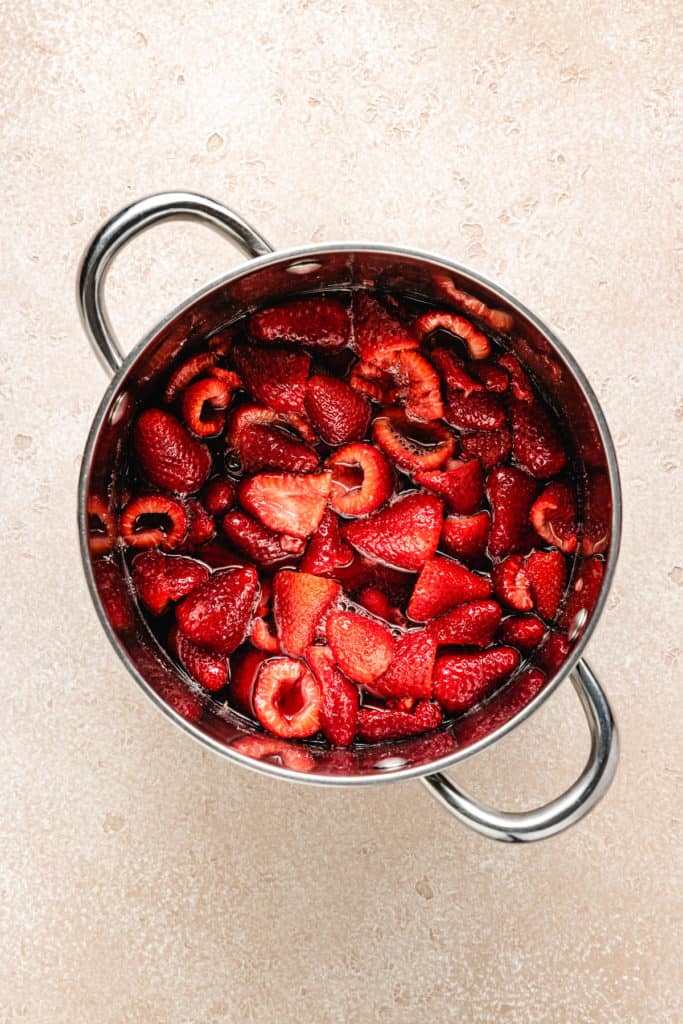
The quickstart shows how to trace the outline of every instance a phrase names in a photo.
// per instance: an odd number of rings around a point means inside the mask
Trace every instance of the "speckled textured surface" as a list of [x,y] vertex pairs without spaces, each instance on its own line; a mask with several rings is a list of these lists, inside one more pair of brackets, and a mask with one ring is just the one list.
[[[3,611],[0,621],[6,678],[1,709],[0,1021],[199,1024],[509,1021],[518,1024],[657,1022],[682,1019],[683,824],[681,755],[683,369],[681,363],[680,121],[674,58],[683,43],[679,5],[637,2],[554,4],[281,1],[87,4],[34,0],[3,11],[0,89],[4,214],[0,262]],[[408,244],[443,252],[495,277],[559,330],[598,390],[619,448],[625,495],[625,535],[616,584],[589,654],[615,705],[622,733],[622,762],[613,788],[593,816],[561,837],[531,848],[507,848],[477,837],[450,820],[417,783],[344,793],[288,786],[237,770],[192,743],[152,708],[119,665],[95,618],[82,579],[73,521],[79,455],[106,380],[84,341],[73,299],[75,267],[83,245],[104,218],[140,194],[171,187],[195,188],[234,205],[277,245],[352,237]],[[588,745],[582,717],[571,689],[565,686],[528,724],[457,771],[462,784],[498,805],[518,808],[553,796],[579,769]],[[110,309],[123,339],[130,345],[173,304],[238,260],[220,240],[197,227],[167,225],[133,243],[110,277]]]

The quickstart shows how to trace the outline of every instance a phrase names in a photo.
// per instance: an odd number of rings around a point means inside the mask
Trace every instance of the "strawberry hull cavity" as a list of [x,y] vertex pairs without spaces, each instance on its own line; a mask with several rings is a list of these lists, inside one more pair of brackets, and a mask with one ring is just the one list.
[[[103,498],[92,514],[94,539],[111,560],[119,543],[128,567],[112,599],[113,563],[101,558],[97,581],[120,631],[133,630],[136,609],[178,666],[178,689],[193,720],[217,705],[249,719],[254,734],[242,737],[234,748],[312,772],[316,760],[303,741],[340,748],[390,741],[407,750],[412,737],[433,730],[434,750],[454,750],[452,734],[441,724],[469,711],[523,674],[558,671],[601,594],[611,515],[608,479],[599,469],[580,479],[556,416],[536,389],[533,374],[492,331],[513,331],[509,315],[487,307],[444,280],[437,310],[403,297],[366,292],[308,295],[254,311],[200,346],[195,339],[138,410],[131,431],[132,466],[118,502]],[[357,754],[341,749],[328,752],[340,771]]]

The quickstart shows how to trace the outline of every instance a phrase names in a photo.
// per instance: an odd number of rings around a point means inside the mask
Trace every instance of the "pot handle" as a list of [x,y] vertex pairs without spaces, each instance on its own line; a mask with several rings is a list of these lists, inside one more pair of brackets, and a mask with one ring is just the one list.
[[108,220],[93,238],[82,259],[78,276],[77,300],[85,331],[100,361],[106,370],[116,372],[124,360],[124,355],[107,315],[104,299],[104,286],[109,265],[117,252],[132,238],[159,222],[172,219],[199,220],[225,235],[250,258],[267,254],[273,251],[269,243],[235,212],[216,201],[196,193],[184,192],[167,192],[146,197],[123,209]]
[[585,661],[580,660],[570,676],[586,715],[591,735],[591,748],[585,768],[575,783],[564,793],[541,808],[521,813],[499,812],[477,803],[451,782],[445,775],[438,772],[421,780],[436,798],[460,821],[487,837],[506,842],[529,842],[553,836],[581,819],[595,806],[607,790],[614,776],[618,758],[618,736],[615,722],[608,700],[597,679]]

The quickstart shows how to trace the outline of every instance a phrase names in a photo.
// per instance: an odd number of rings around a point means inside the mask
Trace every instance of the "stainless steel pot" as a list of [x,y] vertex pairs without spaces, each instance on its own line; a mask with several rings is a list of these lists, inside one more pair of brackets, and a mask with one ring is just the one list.
[[[365,785],[419,778],[453,815],[482,834],[504,841],[529,841],[549,837],[579,820],[600,800],[614,776],[618,755],[616,726],[606,696],[582,655],[604,607],[617,560],[620,533],[621,495],[615,452],[602,411],[591,388],[574,358],[548,327],[518,301],[484,278],[446,259],[410,249],[354,243],[322,244],[274,252],[268,242],[231,210],[199,194],[169,193],[144,198],[112,217],[96,235],[83,257],[79,278],[78,297],[83,324],[98,357],[112,377],[89,432],[80,474],[78,519],[85,574],[100,621],[121,660],[149,698],[190,735],[229,760],[280,779],[338,786]],[[140,616],[128,582],[113,511],[125,472],[126,437],[141,393],[184,352],[192,352],[201,340],[252,308],[279,301],[294,293],[359,287],[383,288],[415,295],[441,307],[457,308],[462,300],[458,290],[511,315],[514,323],[512,346],[560,413],[580,471],[602,475],[604,500],[611,503],[611,538],[604,554],[605,574],[595,607],[579,611],[573,624],[574,646],[561,668],[538,690],[515,678],[482,705],[439,732],[407,741],[370,745],[347,752],[265,738],[251,723],[225,707],[207,706],[198,720],[191,680],[162,652]],[[143,338],[127,357],[122,353],[104,308],[103,289],[110,261],[131,237],[166,219],[193,219],[209,224],[237,245],[250,260],[187,300]],[[542,808],[523,813],[502,813],[483,806],[460,790],[443,772],[498,740],[530,716],[570,676],[585,712],[591,736],[591,750],[582,774],[566,792]],[[581,580],[582,557],[576,557],[572,580]]]

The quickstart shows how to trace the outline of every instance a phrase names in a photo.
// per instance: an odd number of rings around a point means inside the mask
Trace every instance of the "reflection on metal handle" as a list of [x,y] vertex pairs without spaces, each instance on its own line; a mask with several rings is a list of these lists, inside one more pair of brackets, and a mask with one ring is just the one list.
[[205,196],[187,192],[169,192],[150,196],[134,203],[113,216],[97,233],[84,254],[78,276],[78,302],[84,328],[97,355],[106,370],[116,372],[123,361],[124,355],[113,331],[105,306],[103,293],[107,270],[115,254],[132,238],[153,225],[168,219],[200,220],[229,238],[251,258],[273,252],[269,243],[232,210]]
[[569,827],[587,814],[598,802],[607,790],[613,778],[618,758],[618,740],[616,727],[609,703],[595,676],[584,661],[579,661],[571,677],[587,718],[591,734],[591,750],[585,767],[580,777],[564,794],[542,807],[528,812],[516,813],[499,812],[478,804],[459,789],[443,774],[437,773],[424,778],[423,782],[434,796],[459,820],[485,836],[507,842],[528,842],[550,837]]

